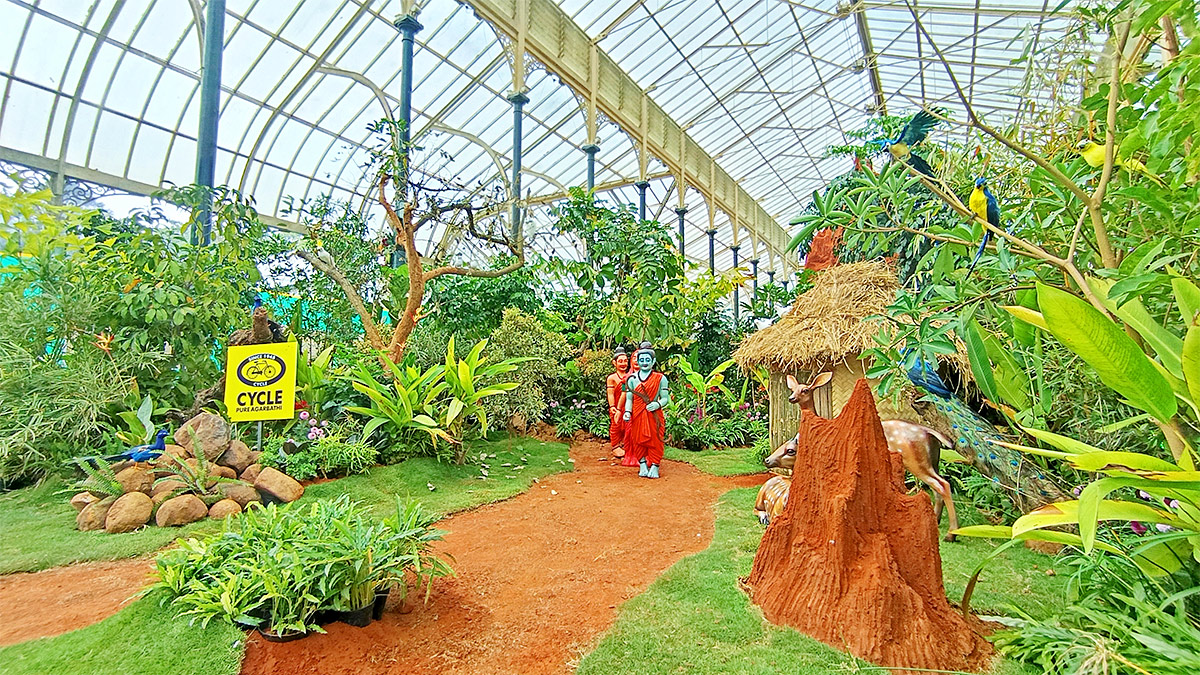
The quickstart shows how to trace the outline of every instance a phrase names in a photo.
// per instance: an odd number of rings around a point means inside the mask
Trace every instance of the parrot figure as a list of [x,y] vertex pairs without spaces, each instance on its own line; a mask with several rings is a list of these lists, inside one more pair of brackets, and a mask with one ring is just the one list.
[[876,139],[868,142],[878,145],[881,150],[887,150],[895,159],[909,164],[918,171],[932,178],[934,174],[932,168],[923,158],[911,153],[910,148],[924,140],[932,128],[938,124],[939,120],[930,113],[923,110],[917,113],[905,126],[897,137],[889,139]]
[[[987,178],[980,177],[975,180],[975,187],[968,200],[968,205],[971,211],[980,218],[996,228],[1000,228],[1000,212],[998,202],[987,186]],[[985,229],[981,243],[973,258],[968,269],[966,278],[969,278],[980,259],[991,237],[991,231]]]
[[992,424],[970,409],[965,402],[958,398],[938,374],[936,367],[922,359],[918,359],[917,363],[907,369],[906,375],[912,383],[930,394],[922,400],[935,404],[936,409],[949,421],[955,450],[968,459],[974,467],[993,482],[1012,492],[1023,512],[1065,497],[1063,491],[1043,473],[1038,465],[1025,459],[1020,452],[1000,445],[994,441],[1005,440]]
[[[1105,156],[1105,148],[1089,139],[1084,139],[1078,144],[1077,151],[1091,167],[1098,168],[1104,166]],[[1146,176],[1161,187],[1166,185],[1162,179],[1148,170],[1144,163],[1134,158],[1121,159],[1118,155],[1120,147],[1114,147],[1114,154],[1116,164],[1130,173],[1139,172]]]

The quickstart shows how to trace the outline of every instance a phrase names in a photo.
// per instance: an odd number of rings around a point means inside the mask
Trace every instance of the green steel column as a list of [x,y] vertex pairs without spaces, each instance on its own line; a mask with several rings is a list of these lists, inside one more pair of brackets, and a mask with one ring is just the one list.
[[717,231],[716,229],[710,229],[705,231],[708,236],[709,257],[708,255],[710,273],[711,275],[715,275],[715,235]]
[[[733,287],[733,311],[735,326],[740,322],[740,291],[740,283]],[[733,268],[736,269],[739,267],[739,255],[740,245],[736,244],[730,247],[733,257]]]
[[758,269],[760,261],[757,257],[749,261],[752,267],[753,285],[753,301],[757,302],[759,298],[758,288],[759,286],[759,271]]
[[520,238],[520,213],[519,202],[521,194],[521,175],[523,128],[523,105],[531,100],[522,92],[514,92],[506,96],[513,106],[514,121],[513,126],[513,142],[512,185],[513,195],[511,233],[514,241]]
[[[411,135],[413,70],[415,35],[423,27],[413,14],[404,14],[397,18],[393,24],[402,32],[401,79],[399,97],[399,120],[400,150],[402,154],[401,169],[401,176],[396,178],[403,200],[407,202],[409,156]],[[401,244],[394,242],[391,262],[393,267],[398,267],[406,262],[406,254]]]
[[774,284],[774,279],[776,272],[773,270],[769,270],[767,273],[769,279],[768,283],[772,285]]
[[215,187],[215,165],[218,128],[225,12],[226,0],[208,0],[205,23],[204,44],[200,89],[200,107],[197,146],[195,182],[210,189],[198,216],[200,229],[198,233],[194,226],[190,237],[192,243],[206,245],[211,244],[212,220],[212,200],[211,189]]
[[581,148],[587,155],[587,187],[589,191],[593,190],[595,186],[595,169],[596,155],[600,149],[600,146],[596,144],[586,144]]
[[650,182],[644,180],[635,183],[639,196],[639,220],[643,222],[646,218],[646,192]]
[[678,218],[679,244],[679,250],[681,255],[683,255],[685,250],[685,224],[684,217],[688,210],[686,207],[679,207],[674,209],[677,214]]
[[789,281],[785,279],[782,283],[782,287],[785,293],[788,291]]

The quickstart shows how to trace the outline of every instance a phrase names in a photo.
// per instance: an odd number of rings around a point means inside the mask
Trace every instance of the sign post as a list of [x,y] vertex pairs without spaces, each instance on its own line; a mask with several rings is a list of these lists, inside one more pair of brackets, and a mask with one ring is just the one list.
[[261,421],[266,420],[291,419],[294,414],[295,403],[297,343],[288,342],[229,347],[227,351],[225,396],[224,400],[230,421],[255,421],[259,423],[258,444],[261,451]]

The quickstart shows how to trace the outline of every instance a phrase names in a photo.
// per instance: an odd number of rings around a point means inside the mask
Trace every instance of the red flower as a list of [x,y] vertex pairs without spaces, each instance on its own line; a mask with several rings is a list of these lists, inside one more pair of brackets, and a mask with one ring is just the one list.
[[308,402],[304,400],[296,400],[294,404],[294,409],[299,410],[308,409]]

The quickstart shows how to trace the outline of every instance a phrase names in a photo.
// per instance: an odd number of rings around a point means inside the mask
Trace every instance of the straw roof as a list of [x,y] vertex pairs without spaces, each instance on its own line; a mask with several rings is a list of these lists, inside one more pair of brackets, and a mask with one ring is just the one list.
[[813,288],[797,297],[790,312],[774,324],[749,336],[734,353],[734,359],[743,367],[764,365],[774,370],[809,370],[840,361],[876,346],[874,337],[884,323],[884,319],[867,317],[884,314],[887,306],[894,300],[899,284],[894,267],[884,261],[874,260],[833,266],[817,275]]

